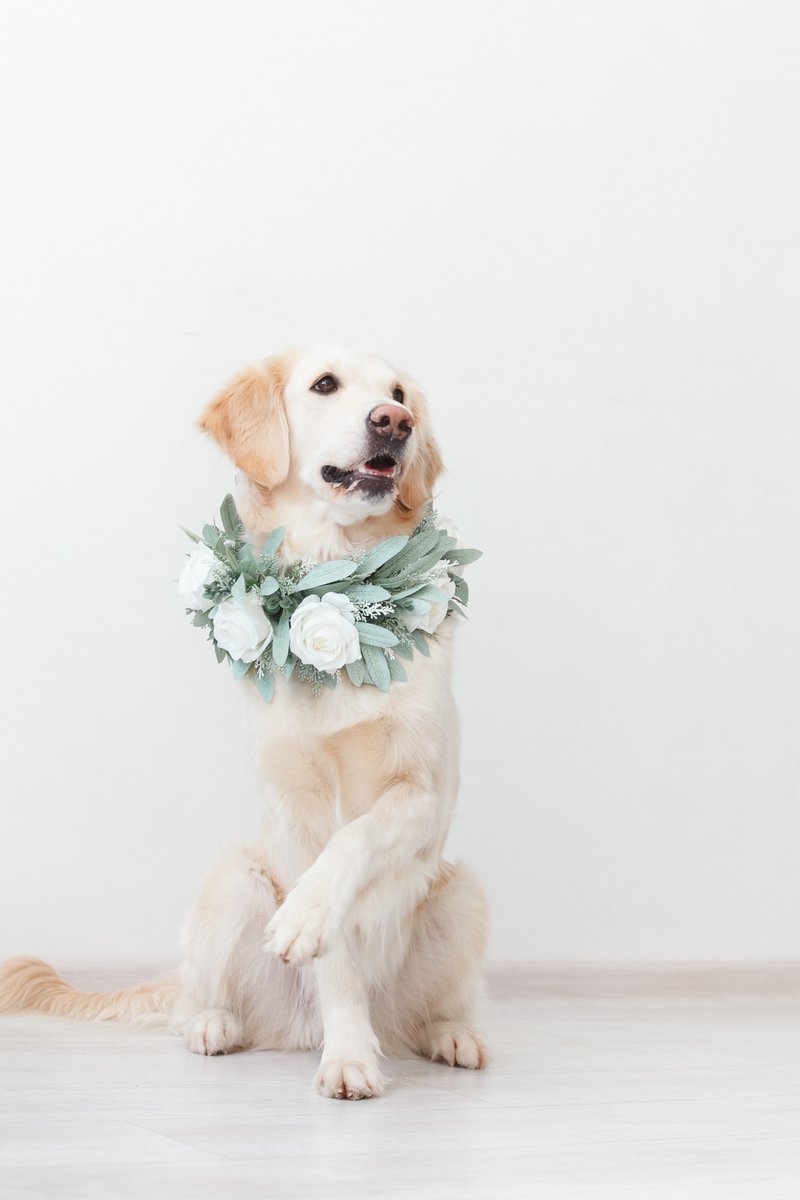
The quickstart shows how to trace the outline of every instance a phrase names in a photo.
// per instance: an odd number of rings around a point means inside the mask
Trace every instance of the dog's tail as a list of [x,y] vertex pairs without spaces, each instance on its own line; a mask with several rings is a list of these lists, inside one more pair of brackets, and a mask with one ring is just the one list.
[[167,1023],[180,991],[178,980],[169,978],[120,990],[107,992],[82,992],[63,980],[53,968],[41,960],[28,957],[18,957],[0,965],[0,1013],[18,1013],[30,1011],[70,1017],[79,1020],[116,1021],[139,1025],[162,1025]]

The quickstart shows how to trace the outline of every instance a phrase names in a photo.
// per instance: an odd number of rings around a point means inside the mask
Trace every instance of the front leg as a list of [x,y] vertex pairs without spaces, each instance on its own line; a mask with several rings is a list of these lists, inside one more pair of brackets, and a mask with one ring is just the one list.
[[330,953],[315,963],[324,1031],[324,1041],[321,1061],[314,1084],[324,1096],[339,1099],[361,1099],[381,1095],[386,1087],[378,1065],[380,1047],[370,1022],[367,991],[357,974],[347,947],[340,941]]
[[387,789],[369,812],[337,831],[309,869],[301,876],[267,926],[265,948],[292,965],[301,965],[328,952],[337,942],[346,919],[358,895],[378,878],[401,869],[437,837],[440,803],[431,788],[404,781]]

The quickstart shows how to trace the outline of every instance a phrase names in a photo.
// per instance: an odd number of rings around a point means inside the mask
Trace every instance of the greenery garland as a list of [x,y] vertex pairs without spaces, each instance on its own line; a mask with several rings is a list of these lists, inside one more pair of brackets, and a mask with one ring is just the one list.
[[275,671],[303,680],[315,694],[337,685],[344,670],[353,686],[373,685],[383,691],[407,676],[399,659],[412,659],[415,650],[426,656],[440,622],[453,613],[462,615],[470,593],[460,571],[482,555],[478,550],[460,548],[457,537],[437,524],[437,513],[430,507],[411,535],[394,536],[350,557],[318,563],[303,560],[284,565],[277,556],[285,529],[277,529],[268,536],[260,555],[249,541],[232,497],[227,495],[220,508],[221,528],[214,524],[205,525],[201,536],[185,531],[196,544],[179,580],[179,591],[194,625],[206,628],[219,662],[229,660],[234,678],[252,676],[264,701],[273,699]]

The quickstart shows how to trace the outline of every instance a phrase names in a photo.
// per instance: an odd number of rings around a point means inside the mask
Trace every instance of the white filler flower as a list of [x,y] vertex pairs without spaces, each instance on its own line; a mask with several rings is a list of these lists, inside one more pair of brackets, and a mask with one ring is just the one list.
[[[428,613],[398,613],[397,615],[409,631],[419,630],[432,635],[445,618],[448,611],[448,601],[432,601]],[[445,575],[443,579],[436,579],[436,586],[447,594],[448,600],[453,598],[455,591],[455,583]]]
[[311,595],[305,598],[292,615],[290,623],[290,648],[301,662],[322,671],[334,673],[348,663],[352,663],[361,657],[358,633],[355,627],[353,605],[345,595],[331,592],[322,596]]
[[219,565],[219,561],[211,548],[204,544],[199,544],[189,557],[180,575],[178,583],[179,596],[185,608],[197,611],[208,611],[215,602],[204,597],[204,587],[214,578],[215,568]]
[[272,624],[262,608],[261,598],[258,593],[251,591],[246,594],[242,602],[231,595],[219,604],[213,616],[213,635],[217,644],[235,660],[251,663],[255,661],[272,640]]

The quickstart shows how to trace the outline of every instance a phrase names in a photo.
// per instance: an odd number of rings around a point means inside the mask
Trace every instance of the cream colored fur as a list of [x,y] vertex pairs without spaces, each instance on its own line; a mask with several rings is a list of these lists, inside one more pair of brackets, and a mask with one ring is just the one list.
[[[266,706],[253,687],[250,702],[252,732],[265,779],[266,816],[256,845],[230,853],[208,880],[186,926],[184,961],[177,978],[116,993],[78,993],[38,960],[16,959],[0,968],[0,1011],[36,1010],[87,1019],[163,1022],[183,1034],[191,1051],[208,1055],[240,1049],[322,1049],[316,1085],[327,1097],[360,1098],[382,1093],[381,1055],[418,1054],[471,1069],[486,1065],[486,1044],[471,1023],[488,923],[482,890],[467,868],[442,858],[458,787],[458,729],[449,678],[455,619],[440,627],[429,660],[418,655],[407,665],[408,683],[394,684],[388,694],[345,682],[315,698],[301,685],[279,679],[275,699]],[[253,540],[281,524],[287,528],[284,555],[319,560],[340,556],[414,527],[442,469],[424,398],[414,382],[379,358],[322,347],[290,353],[244,373],[209,406],[200,422],[240,467],[239,506]],[[372,407],[389,401],[398,385],[415,423],[401,471],[388,495],[377,499],[331,486],[320,474],[326,463],[346,468],[365,459],[365,420]],[[341,385],[334,395],[320,396],[310,388],[325,371],[334,374]]]

